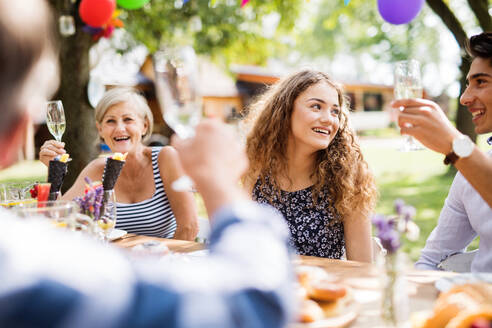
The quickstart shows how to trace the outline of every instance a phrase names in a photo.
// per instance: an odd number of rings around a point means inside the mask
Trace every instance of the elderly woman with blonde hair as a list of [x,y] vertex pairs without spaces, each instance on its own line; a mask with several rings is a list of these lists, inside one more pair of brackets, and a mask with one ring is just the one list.
[[354,133],[349,124],[348,107],[340,86],[332,81],[325,73],[311,70],[304,70],[286,77],[274,85],[250,107],[250,120],[253,126],[247,138],[246,150],[251,165],[244,178],[244,184],[248,192],[256,201],[273,205],[284,215],[291,232],[290,244],[299,254],[331,258],[342,258],[345,253],[347,259],[370,262],[372,258],[371,224],[369,218],[374,208],[377,194],[373,177],[364,159]]
[[[171,146],[159,147],[147,147],[142,143],[151,135],[153,124],[153,117],[146,100],[133,89],[120,87],[107,91],[96,107],[95,112],[96,125],[100,138],[108,145],[112,152],[128,153],[125,164],[115,186],[117,201],[117,220],[116,227],[134,233],[167,238],[194,240],[198,231],[196,206],[191,192],[177,192],[172,189],[171,183],[184,174],[176,151]],[[61,198],[70,200],[84,193],[85,185],[84,178],[88,177],[93,180],[101,180],[105,164],[105,158],[97,158],[88,164],[82,171],[73,185]],[[65,153],[64,144],[50,139],[42,145],[40,152],[40,160],[47,165],[55,156]]]

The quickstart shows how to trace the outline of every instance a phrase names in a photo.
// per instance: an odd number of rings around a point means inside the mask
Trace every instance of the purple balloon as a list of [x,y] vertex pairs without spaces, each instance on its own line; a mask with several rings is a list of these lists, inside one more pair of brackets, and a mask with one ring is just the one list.
[[383,19],[390,23],[395,25],[404,24],[408,23],[416,17],[420,11],[425,1],[426,0],[378,0],[378,9]]

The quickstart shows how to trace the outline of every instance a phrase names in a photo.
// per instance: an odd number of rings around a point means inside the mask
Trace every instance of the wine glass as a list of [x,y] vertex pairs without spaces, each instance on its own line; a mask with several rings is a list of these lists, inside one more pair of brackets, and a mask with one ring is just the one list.
[[[403,99],[422,98],[423,94],[423,89],[421,80],[420,63],[416,60],[410,60],[400,61],[395,64],[394,75],[395,80],[394,85],[394,96],[396,100]],[[411,136],[407,135],[400,151],[410,151],[421,150],[424,148]],[[399,111],[403,110],[401,107]]]
[[[176,133],[179,137],[184,139],[193,137],[195,133],[195,127],[200,120],[202,113],[201,98],[198,92],[198,64],[196,54],[191,46],[182,46],[178,47],[169,47],[155,53],[153,62],[154,62],[155,83],[156,91],[163,117],[166,122]],[[187,176],[183,176],[172,183],[173,189],[177,191],[188,191],[192,190],[193,181]]]
[[64,135],[66,123],[63,105],[61,100],[56,100],[47,102],[47,115],[46,119],[48,128],[50,132],[55,138],[60,143],[63,133]]
[[102,239],[107,242],[109,241],[109,236],[113,230],[116,224],[117,216],[117,209],[116,196],[113,190],[105,190],[103,196],[103,204],[101,208],[101,213],[100,217],[97,221],[97,225],[101,231]]

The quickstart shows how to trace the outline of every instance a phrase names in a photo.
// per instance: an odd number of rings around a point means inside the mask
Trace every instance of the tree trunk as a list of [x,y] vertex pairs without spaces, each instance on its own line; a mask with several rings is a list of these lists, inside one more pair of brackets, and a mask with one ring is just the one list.
[[[458,109],[456,115],[456,121],[455,119],[457,129],[463,133],[469,136],[472,140],[476,141],[477,135],[475,131],[475,127],[472,120],[472,116],[468,109],[460,103],[458,98]],[[460,66],[461,77],[460,78],[460,95],[463,93],[466,87],[466,77],[470,68],[470,63],[468,58],[462,58],[462,62]]]
[[[456,16],[449,7],[443,0],[427,0],[427,3],[432,10],[441,18],[443,22],[456,39],[462,53],[465,53],[465,45],[468,38],[465,31]],[[472,117],[466,107],[461,105],[458,97],[458,108],[456,118],[455,120],[457,129],[468,136],[475,141],[477,136],[474,129],[474,125],[472,121]],[[470,66],[467,58],[462,55],[462,62],[460,66],[461,77],[460,78],[460,95],[463,93],[466,87],[466,79]],[[478,7],[483,8],[483,2],[470,7],[476,11]],[[480,17],[476,17],[482,22],[488,22],[486,18]],[[470,0],[469,5],[471,1],[480,1],[478,0]]]
[[70,1],[60,0],[50,0],[51,3],[55,9],[55,14],[70,13],[75,17],[76,25],[76,34],[68,37],[60,37],[60,56],[61,82],[56,98],[62,100],[64,106],[67,125],[63,139],[67,151],[72,159],[68,167],[68,172],[63,185],[63,191],[67,190],[73,184],[80,172],[96,155],[96,150],[95,143],[97,136],[94,120],[94,111],[87,101],[86,89],[89,78],[89,50],[93,42],[90,35],[82,31],[83,24],[76,13],[78,7],[78,3],[74,4],[72,10],[67,10],[66,5]]

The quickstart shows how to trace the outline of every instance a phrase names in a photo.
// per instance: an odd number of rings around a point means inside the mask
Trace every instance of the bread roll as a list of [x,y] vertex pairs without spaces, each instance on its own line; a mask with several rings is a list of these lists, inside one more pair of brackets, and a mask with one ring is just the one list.
[[299,321],[304,323],[308,323],[323,319],[324,317],[324,313],[320,306],[316,302],[312,300],[307,299],[302,301],[299,313]]
[[466,310],[461,312],[454,318],[450,320],[446,327],[447,328],[470,328],[474,322],[480,319],[484,319],[488,321],[490,326],[492,323],[492,306],[482,306],[474,310]]
[[492,306],[492,285],[484,283],[471,283],[469,284],[457,285],[453,287],[448,291],[440,294],[435,303],[433,313],[425,322],[421,327],[426,328],[448,328],[452,323],[453,327],[470,327],[472,320],[469,325],[459,326],[459,322],[465,322],[464,319],[456,319],[459,318],[476,318],[471,315],[479,313],[484,306]]
[[316,282],[311,283],[307,289],[309,297],[315,300],[322,301],[334,301],[345,296],[347,292],[347,290],[345,286],[341,284],[335,283],[328,281],[323,280]]

